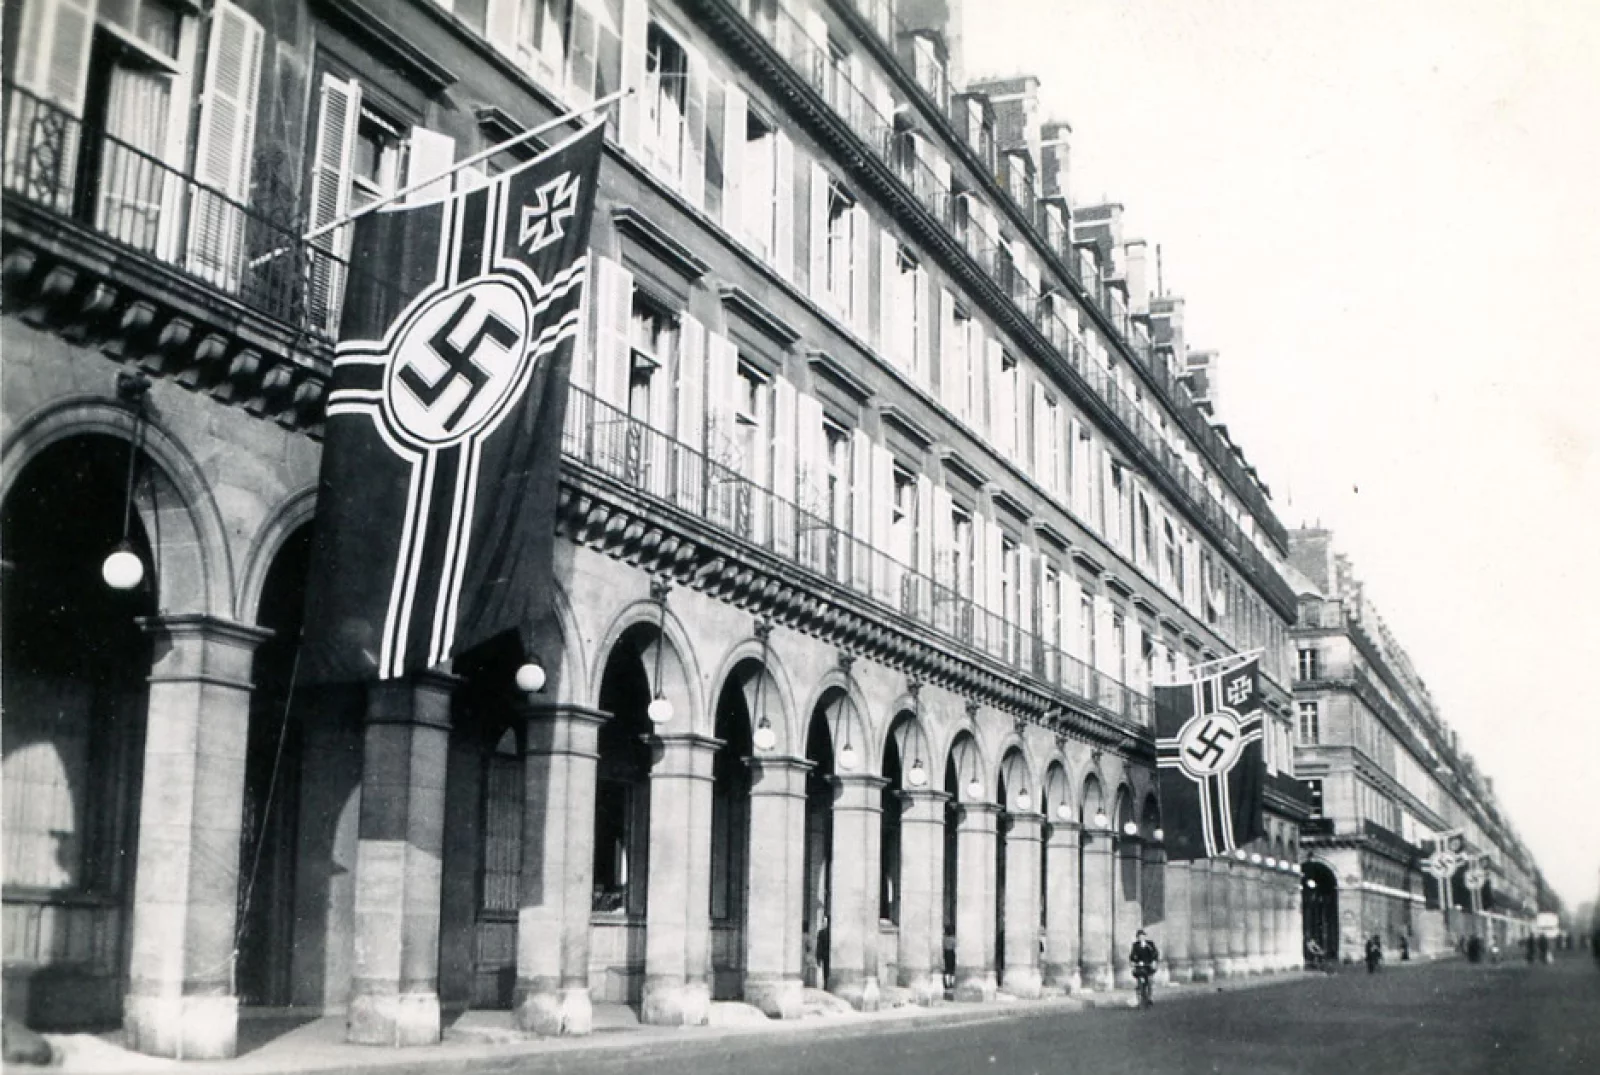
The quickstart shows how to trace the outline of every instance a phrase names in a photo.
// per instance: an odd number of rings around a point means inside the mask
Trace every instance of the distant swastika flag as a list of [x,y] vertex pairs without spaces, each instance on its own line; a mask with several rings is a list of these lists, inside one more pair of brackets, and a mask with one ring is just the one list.
[[300,676],[308,684],[391,679],[439,665],[492,640],[513,637],[527,654],[529,632],[547,604],[565,396],[588,276],[588,240],[604,126],[596,123],[542,155],[480,185],[422,203],[395,204],[353,222],[350,269],[328,398]]
[[1264,762],[1262,745],[1263,723],[1258,658],[1253,657],[1228,670],[1179,685],[1154,687],[1159,788],[1168,860],[1191,860],[1226,854],[1264,834],[1263,803]]

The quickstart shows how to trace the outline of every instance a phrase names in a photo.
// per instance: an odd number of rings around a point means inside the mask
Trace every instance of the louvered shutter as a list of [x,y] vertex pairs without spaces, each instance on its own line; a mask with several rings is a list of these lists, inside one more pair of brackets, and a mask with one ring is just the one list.
[[864,206],[858,204],[850,210],[851,238],[851,287],[849,319],[862,339],[870,339],[871,329],[870,297],[871,293],[871,224],[869,216]]
[[[1097,671],[1106,676],[1115,679],[1118,670],[1120,657],[1115,648],[1115,638],[1113,628],[1114,610],[1110,600],[1097,594],[1094,599],[1095,633],[1098,644],[1096,645]],[[1107,696],[1103,696],[1098,700],[1105,701]]]
[[[361,90],[357,82],[340,80],[325,72],[319,101],[316,146],[313,159],[309,225],[315,229],[345,216],[349,207],[349,180],[360,111]],[[344,225],[313,240],[308,302],[311,321],[330,336],[336,336],[346,274],[345,259],[349,242],[349,227]]]
[[940,394],[945,407],[958,417],[964,414],[963,406],[965,374],[959,367],[958,356],[957,323],[955,317],[955,300],[949,289],[941,289],[939,305],[939,360]]
[[818,163],[812,162],[809,171],[810,204],[808,230],[810,238],[810,251],[808,275],[808,294],[825,308],[832,310],[836,305],[826,291],[828,250],[827,239],[828,224],[829,182],[827,173]]
[[967,320],[967,344],[963,377],[972,383],[972,396],[967,402],[967,424],[982,437],[989,437],[992,401],[996,387],[992,382],[992,374],[987,361],[988,350],[985,330],[975,317]]
[[[924,622],[928,622],[931,614],[931,583],[935,576],[936,545],[939,537],[935,507],[935,486],[926,474],[919,473],[916,478],[916,496],[913,543],[914,551],[914,568],[917,573],[915,615]],[[948,530],[949,518],[947,511],[945,526]]]
[[519,7],[524,0],[488,0],[486,11],[486,26],[485,37],[489,44],[505,55],[521,60],[517,50],[519,45],[518,24]]
[[1015,441],[1015,404],[1013,380],[1004,373],[1004,351],[998,339],[985,339],[985,361],[990,389],[990,412],[989,437],[1002,453],[1014,459],[1019,453],[1019,447]]
[[733,529],[738,516],[738,495],[735,478],[747,461],[740,458],[736,425],[738,377],[738,354],[736,345],[724,336],[713,332],[708,335],[707,354],[707,398],[706,480],[709,492],[708,514],[720,525]]
[[240,204],[249,200],[254,131],[263,35],[260,23],[227,0],[219,0],[213,11],[202,95],[195,158],[196,180],[224,194],[224,199],[197,193],[190,214],[187,264],[193,272],[224,290],[235,291],[239,287],[244,249],[244,213]]
[[[744,200],[751,195],[745,188],[745,152],[748,118],[748,99],[744,91],[730,80],[724,86],[724,131],[722,139],[722,167],[723,181],[722,220],[725,230],[742,239],[745,235]],[[764,194],[771,195],[770,183]]]
[[619,105],[618,134],[620,143],[636,156],[642,158],[644,133],[644,99],[646,60],[646,42],[649,19],[648,0],[623,0],[621,41],[622,63],[622,86],[637,91],[623,97]]
[[873,443],[871,447],[871,546],[874,565],[873,577],[874,591],[879,600],[898,604],[897,596],[902,565],[891,562],[893,546],[892,538],[894,499],[894,463],[892,454],[886,447]]
[[18,39],[16,78],[21,87],[81,118],[83,113],[91,45],[97,12],[97,0],[26,0]]
[[986,559],[986,572],[988,592],[987,606],[997,617],[1005,617],[1010,611],[1004,608],[1004,577],[1005,567],[1003,551],[1003,531],[997,521],[988,520],[985,533],[987,546]]
[[778,375],[773,382],[773,473],[771,486],[775,499],[773,507],[773,531],[774,549],[782,555],[793,556],[797,527],[795,507],[797,500],[796,450],[798,441],[797,418],[797,395],[793,383]]
[[628,400],[632,360],[628,334],[633,292],[633,275],[616,262],[602,256],[594,258],[596,298],[596,341],[594,371],[595,410],[590,419],[595,463],[609,472],[620,476],[627,472],[629,435]]
[[676,404],[673,471],[676,502],[689,511],[699,514],[703,509],[702,503],[706,400],[706,364],[707,332],[699,320],[685,314],[682,318],[675,390]]
[[1018,646],[1014,654],[1014,660],[1023,670],[1032,671],[1034,667],[1035,639],[1038,632],[1038,625],[1035,620],[1036,596],[1035,566],[1036,562],[1032,549],[1025,545],[1019,545],[1018,552],[1017,607]]
[[796,391],[797,487],[796,491],[799,543],[797,553],[805,564],[815,570],[823,570],[826,565],[826,552],[829,535],[821,528],[828,516],[826,475],[827,448],[822,405],[814,396]]
[[803,237],[807,234],[803,229],[807,226],[803,222],[797,225],[796,163],[792,141],[780,130],[774,134],[774,164],[776,175],[774,188],[776,203],[775,254],[771,255],[776,268],[782,276],[794,283],[800,283],[795,242],[797,234]]
[[948,491],[941,485],[931,485],[932,553],[933,574],[938,584],[945,592],[945,598],[953,597],[959,589],[956,566],[956,554],[954,526],[954,502]]
[[906,340],[907,333],[903,331],[907,311],[903,311],[899,301],[901,287],[897,243],[890,232],[879,230],[879,319],[877,341],[879,351],[896,367],[909,373],[912,367]]
[[872,486],[872,441],[864,430],[858,428],[852,431],[850,491],[850,520],[849,531],[852,538],[851,574],[850,581],[858,589],[870,592],[871,586],[869,554],[873,543]]
[[919,266],[913,273],[913,300],[915,304],[915,332],[908,334],[910,338],[907,344],[911,358],[914,380],[925,389],[931,386],[932,339],[931,282],[928,273]]
[[1032,427],[1031,472],[1036,481],[1048,489],[1053,488],[1053,476],[1050,471],[1050,443],[1054,434],[1052,409],[1049,404],[1046,388],[1037,379],[1031,382],[1032,394]]
[[706,112],[708,71],[704,57],[698,50],[685,44],[688,77],[685,97],[684,140],[686,150],[682,166],[681,188],[686,198],[697,208],[704,208],[705,200],[707,131],[706,133]]

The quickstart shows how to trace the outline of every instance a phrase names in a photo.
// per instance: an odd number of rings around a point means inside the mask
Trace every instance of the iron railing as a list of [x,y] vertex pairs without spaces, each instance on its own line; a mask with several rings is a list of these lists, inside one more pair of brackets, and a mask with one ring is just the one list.
[[947,582],[918,571],[850,532],[823,507],[800,505],[741,474],[732,451],[715,450],[723,440],[710,422],[703,438],[712,451],[684,442],[604,402],[585,389],[573,385],[569,392],[563,435],[563,454],[639,493],[705,520],[722,532],[779,557],[933,631],[964,648],[1005,665],[1017,675],[1133,724],[1149,727],[1149,702],[1143,695],[1091,667],[1034,632],[986,608]]

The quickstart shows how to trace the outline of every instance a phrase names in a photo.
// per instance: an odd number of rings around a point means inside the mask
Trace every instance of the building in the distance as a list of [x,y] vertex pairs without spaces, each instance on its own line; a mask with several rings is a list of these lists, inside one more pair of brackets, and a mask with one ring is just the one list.
[[[239,1004],[347,1011],[357,1041],[433,1041],[444,1012],[501,1006],[539,1032],[585,1033],[594,1002],[633,1003],[650,1023],[702,1023],[712,1000],[740,999],[791,1017],[810,983],[862,1006],[1124,983],[1133,930],[1150,928],[1179,978],[1262,972],[1299,962],[1299,799],[1290,740],[1294,591],[1283,579],[1288,538],[1255,474],[1192,396],[1175,298],[1149,295],[1142,244],[1122,238],[1119,206],[1072,206],[1066,125],[1039,117],[1034,80],[965,77],[959,3],[870,0],[19,0],[5,6],[4,286],[0,520],[4,549],[5,1008],[39,1025],[123,1022],[136,1048],[185,1057],[231,1053]],[[347,234],[301,235],[468,155],[623,86],[635,91],[612,109],[592,249],[588,325],[567,407],[552,617],[539,628],[544,692],[527,698],[495,661],[376,688],[293,690],[327,375],[346,281],[389,268],[347,261]],[[1165,866],[1148,703],[1150,684],[1212,658],[1260,649],[1268,696],[1269,835],[1237,860]]]
[[[1314,804],[1312,818],[1303,826],[1306,934],[1346,960],[1361,959],[1363,940],[1377,934],[1392,958],[1403,942],[1411,954],[1432,956],[1452,951],[1470,936],[1503,948],[1525,936],[1544,900],[1544,885],[1531,856],[1498,805],[1491,781],[1462,749],[1410,659],[1368,601],[1347,557],[1335,551],[1328,529],[1291,530],[1292,580],[1299,592],[1299,618],[1294,629],[1297,768]],[[1441,848],[1458,856],[1447,876],[1429,873],[1429,857]]]

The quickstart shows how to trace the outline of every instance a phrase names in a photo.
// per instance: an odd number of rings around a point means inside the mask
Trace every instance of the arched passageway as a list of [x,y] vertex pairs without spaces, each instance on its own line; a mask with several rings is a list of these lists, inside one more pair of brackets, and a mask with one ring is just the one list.
[[1303,924],[1303,941],[1315,940],[1329,959],[1336,960],[1340,958],[1339,894],[1336,874],[1328,865],[1315,859],[1301,864],[1301,893]]
[[747,946],[748,910],[747,903],[751,832],[751,758],[753,753],[754,711],[763,719],[770,689],[759,660],[742,661],[728,678],[715,704],[714,736],[720,743],[712,763],[713,783],[711,816],[710,915],[712,958],[712,998],[718,1000],[743,999]]

